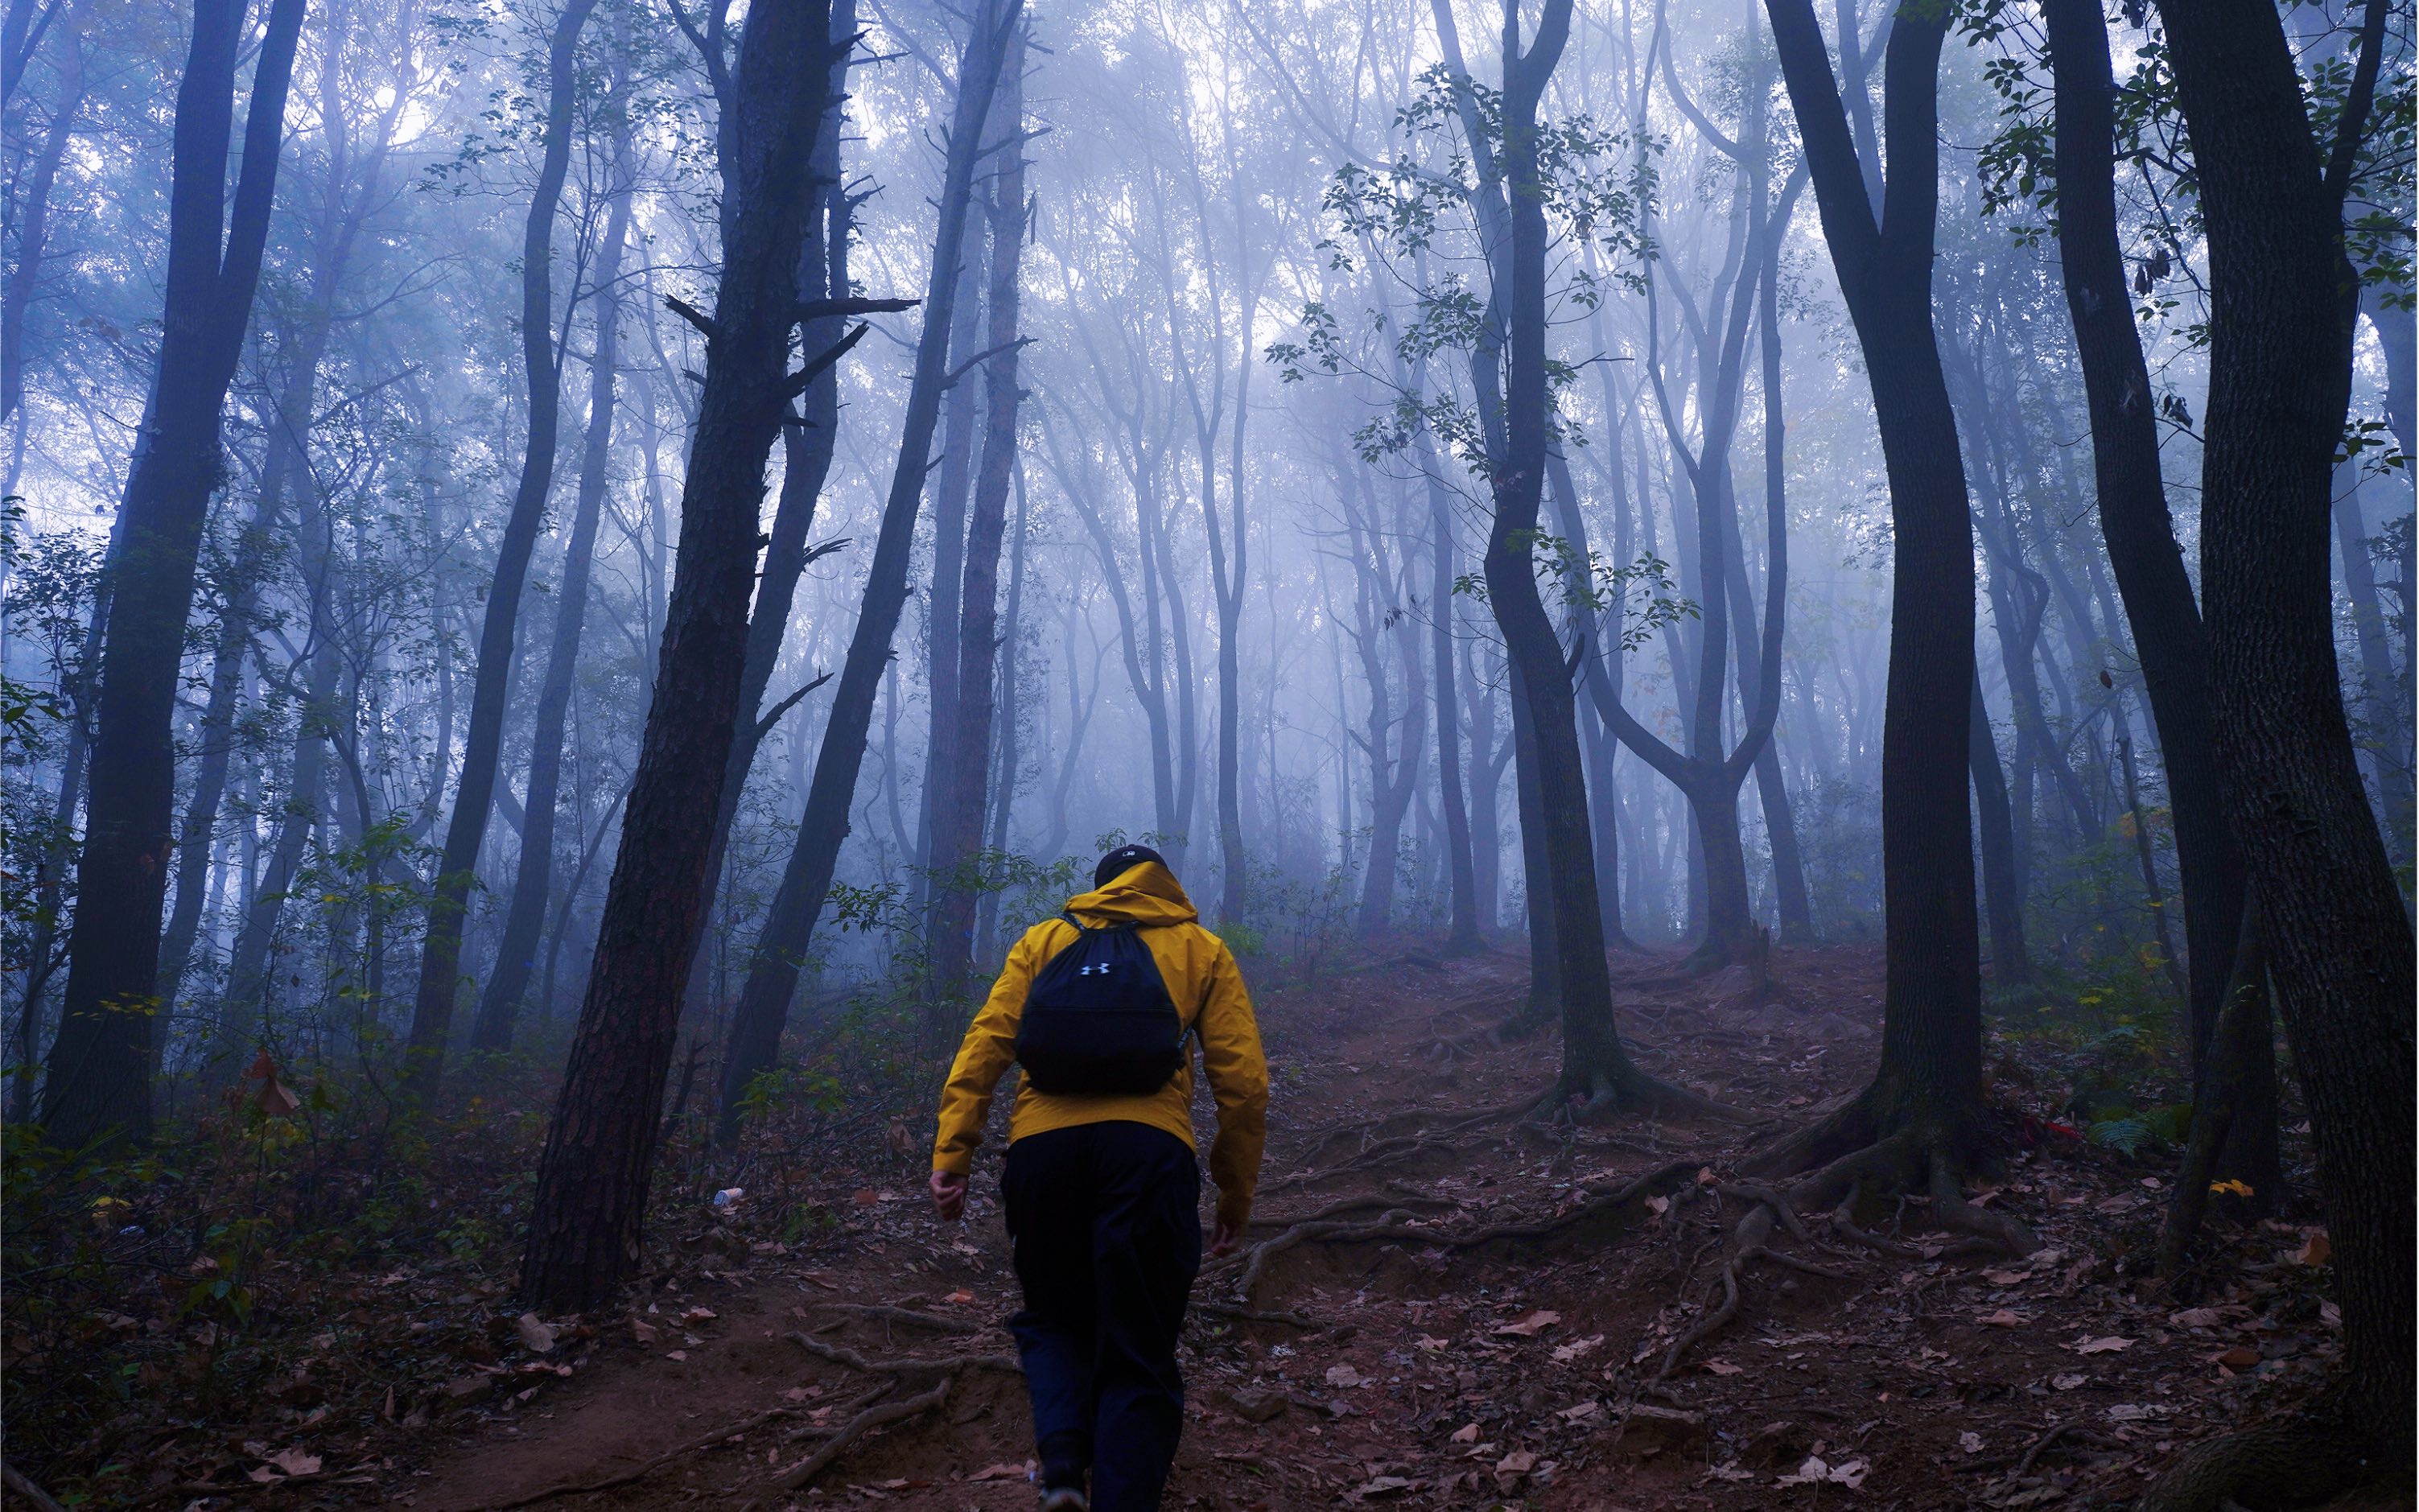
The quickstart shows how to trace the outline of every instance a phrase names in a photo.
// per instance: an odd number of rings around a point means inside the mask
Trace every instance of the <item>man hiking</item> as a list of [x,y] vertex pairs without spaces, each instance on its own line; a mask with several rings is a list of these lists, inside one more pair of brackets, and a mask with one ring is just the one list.
[[1023,1065],[1000,1184],[1025,1307],[1011,1318],[1034,1415],[1043,1512],[1143,1512],[1158,1506],[1181,1430],[1182,1390],[1175,1351],[1189,1292],[1202,1257],[1188,1042],[1197,1041],[1217,1112],[1209,1169],[1219,1193],[1210,1254],[1227,1254],[1245,1232],[1262,1153],[1269,1078],[1255,1018],[1234,955],[1200,924],[1189,898],[1155,850],[1125,845],[1100,860],[1091,891],[1069,899],[1065,914],[1025,932],[966,1033],[941,1097],[930,1191],[944,1220],[959,1217],[996,1085],[1012,1062]]

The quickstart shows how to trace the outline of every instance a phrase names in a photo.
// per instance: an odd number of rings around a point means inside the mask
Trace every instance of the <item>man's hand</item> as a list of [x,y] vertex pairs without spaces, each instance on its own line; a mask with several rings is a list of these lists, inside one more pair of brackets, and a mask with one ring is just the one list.
[[968,1178],[963,1174],[936,1170],[930,1177],[929,1188],[940,1218],[945,1221],[956,1221],[962,1214],[968,1186]]
[[1234,1251],[1241,1240],[1241,1226],[1222,1215],[1215,1219],[1209,1253],[1210,1258],[1221,1257]]

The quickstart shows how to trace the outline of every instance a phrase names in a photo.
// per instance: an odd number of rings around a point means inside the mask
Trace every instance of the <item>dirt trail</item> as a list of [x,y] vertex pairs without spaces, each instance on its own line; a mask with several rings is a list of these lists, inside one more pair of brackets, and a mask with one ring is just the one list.
[[[2334,1346],[2301,1235],[2267,1235],[2260,1280],[2191,1313],[2139,1302],[2109,1263],[2156,1214],[2155,1180],[2060,1136],[2019,1151],[1994,1200],[2033,1225],[2050,1247],[2027,1262],[1942,1258],[1918,1210],[1898,1213],[1905,1254],[1841,1243],[1811,1214],[1804,1237],[1774,1241],[1797,1261],[1749,1267],[1736,1315],[1656,1371],[1719,1300],[1720,1239],[1746,1209],[1715,1190],[1749,1149],[1863,1085],[1878,1048],[1879,962],[1869,950],[1782,952],[1772,995],[1735,973],[1683,984],[1632,960],[1619,998],[1624,1032],[1649,1068],[1757,1114],[1760,1124],[1539,1126],[1509,1111],[1550,1079],[1559,1051],[1550,1035],[1504,1046],[1490,1038],[1523,982],[1514,958],[1402,963],[1261,1003],[1277,1082],[1255,1247],[1204,1273],[1184,1346],[1188,1427],[1166,1506],[1272,1509],[1367,1502],[1425,1507],[2075,1506],[2114,1504],[2180,1441],[2210,1432],[2313,1377]],[[1026,1413],[1003,1320],[1016,1297],[995,1196],[996,1145],[978,1165],[969,1222],[941,1226],[920,1199],[922,1129],[868,1171],[833,1168],[808,1180],[830,1224],[805,1243],[782,1244],[705,1218],[636,1316],[607,1320],[572,1380],[454,1414],[423,1467],[389,1484],[391,1503],[439,1512],[501,1507],[551,1488],[624,1476],[677,1449],[638,1479],[539,1506],[784,1508],[861,1504],[950,1512],[1028,1507]],[[857,1415],[932,1404],[856,1437],[801,1490],[779,1485]]]

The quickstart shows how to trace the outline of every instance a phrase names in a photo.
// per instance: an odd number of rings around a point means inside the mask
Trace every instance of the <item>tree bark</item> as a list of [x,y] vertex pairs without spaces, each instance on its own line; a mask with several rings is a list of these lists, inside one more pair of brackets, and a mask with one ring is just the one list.
[[570,161],[578,39],[598,0],[566,0],[548,37],[546,134],[537,179],[524,227],[521,253],[521,358],[528,387],[529,424],[519,477],[485,598],[464,752],[427,916],[403,1082],[407,1096],[425,1100],[441,1082],[460,980],[459,952],[466,913],[496,788],[521,596],[549,494],[559,441],[561,398],[560,360],[554,327],[552,264],[554,225]]
[[537,1174],[520,1288],[531,1306],[573,1311],[605,1304],[635,1263],[684,987],[697,946],[709,837],[699,818],[716,811],[737,721],[767,455],[803,378],[842,356],[846,344],[809,355],[805,376],[786,373],[792,333],[802,318],[796,270],[812,203],[808,167],[825,110],[833,48],[828,0],[762,0],[748,11],[720,123],[722,277],[706,332],[704,375],[682,500],[680,539],[656,679],[578,1023]]
[[161,922],[173,841],[174,760],[170,730],[208,501],[222,477],[221,411],[242,349],[270,224],[287,93],[305,0],[270,0],[256,62],[232,207],[225,192],[235,83],[248,7],[243,0],[196,0],[191,45],[177,96],[171,184],[168,263],[158,367],[124,497],[89,772],[90,790],[61,1026],[51,1051],[43,1117],[54,1140],[73,1148],[113,1132],[142,1141],[151,1133],[149,1085]]
[[[2227,810],[2259,898],[2277,1002],[2307,1103],[2344,1324],[2345,1351],[2319,1461],[2303,1443],[2270,1464],[2309,1493],[2334,1465],[2403,1487],[2409,1483],[2414,1417],[2414,1299],[2408,1270],[2419,1238],[2407,1188],[2413,1163],[2413,934],[2355,764],[2336,668],[2328,560],[2330,478],[2347,409],[2359,283],[2346,257],[2341,209],[2361,144],[2385,30],[2385,6],[2364,7],[2363,44],[2332,154],[2323,163],[2278,14],[2265,0],[2200,0],[2160,7],[2205,213],[2211,287],[2210,374],[2202,477],[2202,572],[2214,726]],[[2154,1489],[2148,1505],[2180,1504],[2246,1464],[2257,1440],[2238,1439],[2198,1448]]]

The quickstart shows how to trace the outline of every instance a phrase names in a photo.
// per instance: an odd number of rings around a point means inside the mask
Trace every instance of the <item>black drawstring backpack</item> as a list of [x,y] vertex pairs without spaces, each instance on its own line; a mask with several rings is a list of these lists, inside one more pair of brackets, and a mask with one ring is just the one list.
[[1015,1052],[1028,1083],[1047,1094],[1148,1095],[1163,1088],[1184,1064],[1185,1028],[1154,957],[1130,920],[1091,928],[1067,914],[1078,936],[1050,959],[1032,981],[1022,1013]]

